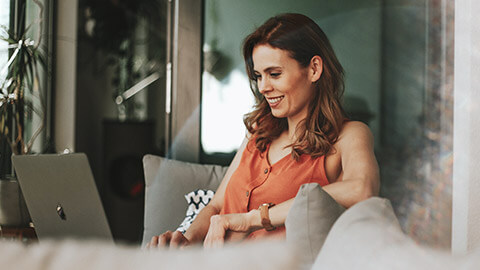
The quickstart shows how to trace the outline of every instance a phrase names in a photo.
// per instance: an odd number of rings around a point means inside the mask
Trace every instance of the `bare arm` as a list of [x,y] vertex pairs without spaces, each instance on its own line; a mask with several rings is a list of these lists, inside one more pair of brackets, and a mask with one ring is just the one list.
[[366,199],[372,196],[378,196],[380,185],[379,168],[374,153],[374,145],[373,136],[367,126],[360,122],[353,121],[346,124],[341,134],[338,142],[335,146],[341,155],[341,159],[343,175],[339,181],[324,187],[325,191],[329,193],[335,200],[347,208],[358,202]]
[[[347,208],[358,202],[378,194],[379,188],[379,176],[378,165],[373,152],[373,137],[368,127],[360,122],[349,122],[344,128],[335,147],[341,154],[342,177],[337,181],[322,188],[328,193],[340,204]],[[222,245],[226,230],[249,232],[262,228],[260,214],[258,210],[253,210],[244,214],[234,214],[219,216],[212,216],[211,221],[210,229],[205,241],[205,246],[210,247]],[[293,203],[294,198],[272,207],[269,211],[269,215],[273,226],[280,226],[284,224],[288,213]]]
[[203,208],[185,234],[183,234],[177,231],[175,232],[168,231],[158,236],[154,236],[146,247],[148,248],[169,246],[173,248],[184,246],[203,241],[208,230],[211,216],[219,214],[221,209],[222,209],[225,191],[227,185],[233,173],[238,167],[244,150],[248,142],[246,137],[236,154],[215,194],[210,203]]
[[238,167],[240,163],[241,157],[246,146],[248,142],[247,137],[243,142],[236,154],[225,175],[215,194],[210,203],[203,208],[200,212],[184,235],[189,241],[193,243],[203,241],[207,233],[209,227],[210,221],[211,216],[219,214],[223,206],[224,198],[226,187],[231,177],[234,172]]

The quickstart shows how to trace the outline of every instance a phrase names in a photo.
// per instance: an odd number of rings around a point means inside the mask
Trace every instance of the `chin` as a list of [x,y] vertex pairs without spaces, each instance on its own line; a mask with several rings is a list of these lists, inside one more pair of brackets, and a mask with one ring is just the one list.
[[284,118],[286,117],[285,114],[284,114],[280,112],[275,112],[273,109],[272,111],[272,115],[276,118]]

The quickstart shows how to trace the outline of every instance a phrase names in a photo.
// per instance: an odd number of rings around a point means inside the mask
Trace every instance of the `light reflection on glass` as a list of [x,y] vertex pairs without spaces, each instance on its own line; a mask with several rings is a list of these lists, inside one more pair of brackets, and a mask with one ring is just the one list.
[[235,151],[243,140],[245,135],[245,127],[243,123],[243,115],[247,112],[251,110],[254,102],[253,96],[250,90],[248,79],[243,73],[237,70],[233,70],[226,81],[218,81],[214,76],[207,72],[203,72],[202,113],[201,120],[202,126],[201,135],[203,148],[206,153],[225,152],[231,152]]
[[[10,0],[0,0],[0,25],[3,27],[9,28],[10,12]],[[6,64],[8,60],[8,43],[4,41],[0,41],[0,69],[4,67]],[[1,34],[6,36],[6,35],[5,31],[1,30],[2,32]],[[1,78],[1,81],[3,81],[3,78]],[[2,76],[6,76],[6,73],[5,75]]]

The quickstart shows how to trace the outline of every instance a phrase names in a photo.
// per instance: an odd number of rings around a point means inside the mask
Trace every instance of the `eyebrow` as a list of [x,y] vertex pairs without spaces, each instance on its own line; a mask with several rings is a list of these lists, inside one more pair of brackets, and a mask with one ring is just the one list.
[[[280,69],[283,67],[279,66],[270,66],[272,67],[268,67],[264,69],[264,72],[267,73],[272,70],[276,69]],[[260,73],[258,71],[254,69],[255,74],[256,73]]]

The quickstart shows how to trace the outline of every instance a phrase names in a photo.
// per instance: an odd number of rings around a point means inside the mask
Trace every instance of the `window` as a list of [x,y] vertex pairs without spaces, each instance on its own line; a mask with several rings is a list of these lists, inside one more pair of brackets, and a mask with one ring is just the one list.
[[[10,0],[0,0],[0,25],[2,26],[9,27],[10,17]],[[8,44],[5,42],[0,42],[0,65],[3,69],[7,63],[8,59]],[[1,74],[1,81],[3,81],[6,75],[7,74]]]
[[51,0],[38,0],[34,1],[16,0],[0,0],[0,23],[3,27],[1,35],[9,41],[0,41],[1,84],[3,99],[1,110],[1,130],[0,153],[2,161],[0,165],[0,176],[12,174],[10,159],[11,152],[18,154],[45,152],[48,147],[50,138],[49,126],[50,88],[50,68],[51,50],[49,46],[51,42],[51,36],[47,33],[51,28],[50,11],[52,7]]

